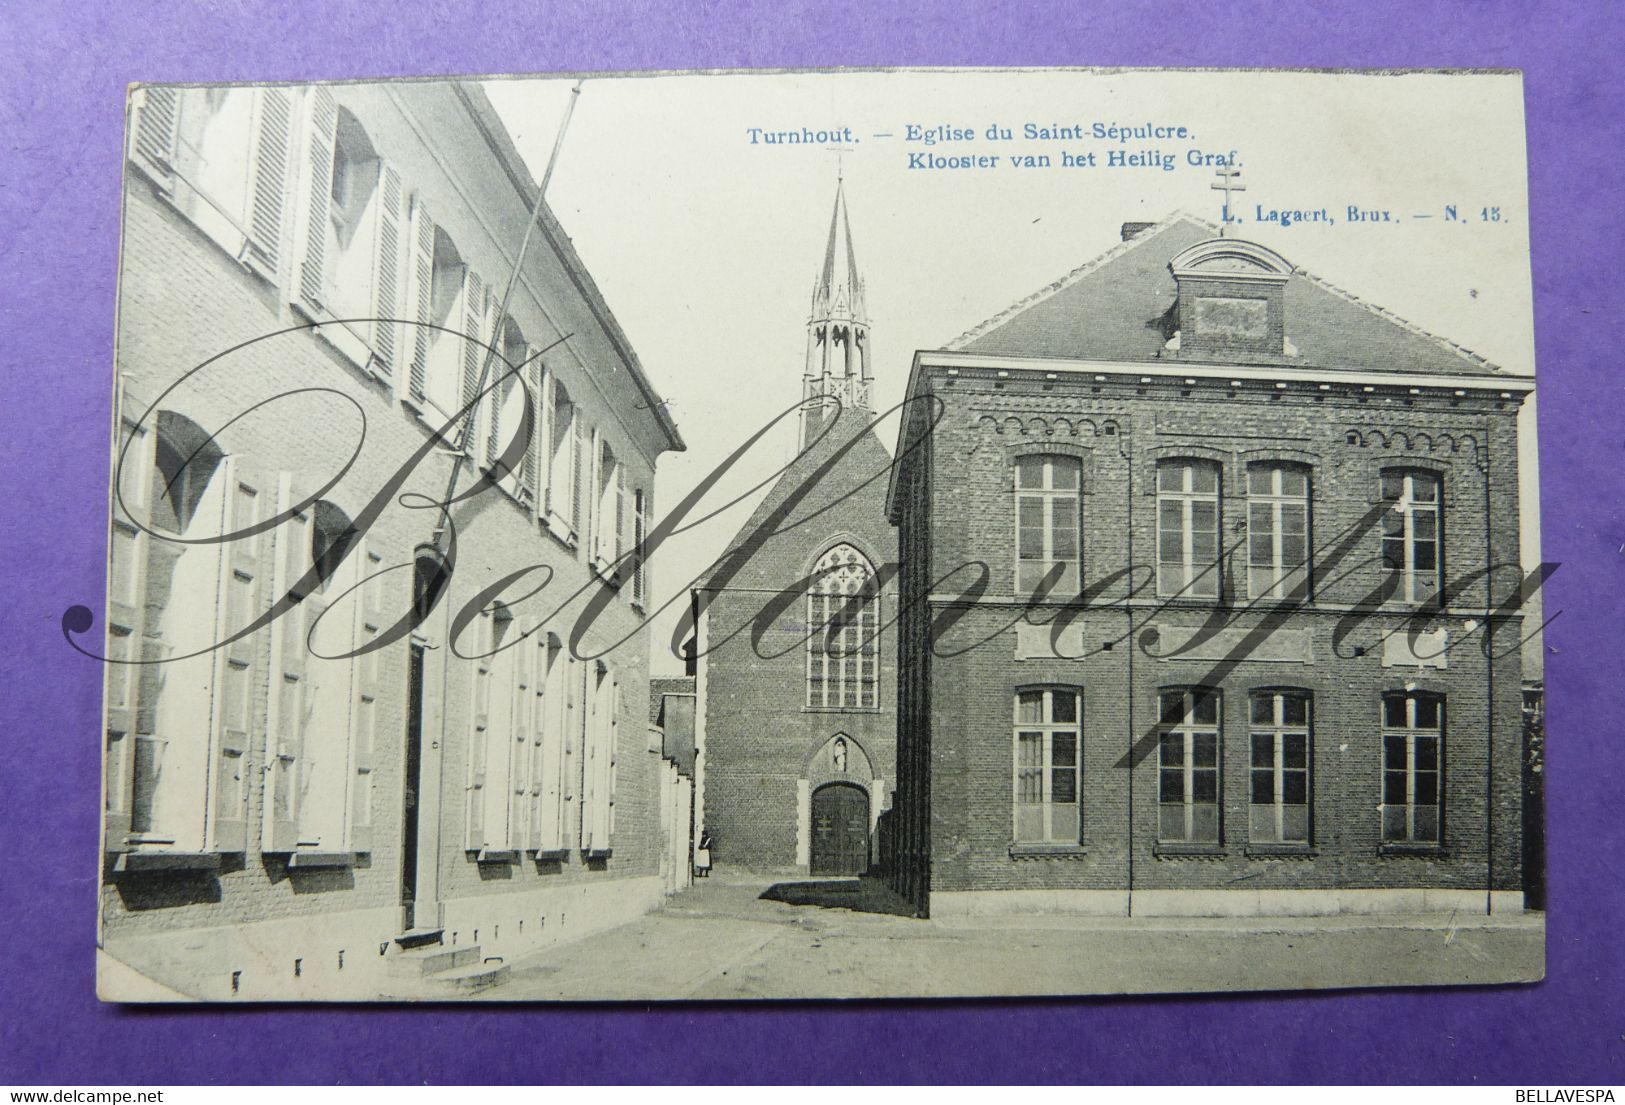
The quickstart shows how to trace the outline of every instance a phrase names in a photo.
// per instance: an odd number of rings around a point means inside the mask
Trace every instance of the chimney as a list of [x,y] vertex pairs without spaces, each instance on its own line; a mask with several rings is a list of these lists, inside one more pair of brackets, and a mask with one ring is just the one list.
[[1121,239],[1125,242],[1130,241],[1157,224],[1153,222],[1124,222],[1121,226]]

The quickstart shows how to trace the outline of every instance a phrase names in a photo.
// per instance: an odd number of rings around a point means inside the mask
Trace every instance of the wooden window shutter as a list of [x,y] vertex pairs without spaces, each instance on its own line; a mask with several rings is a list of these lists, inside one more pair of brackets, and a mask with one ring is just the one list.
[[527,844],[533,851],[547,848],[547,833],[545,827],[546,804],[544,800],[546,771],[545,752],[545,733],[547,721],[547,646],[545,638],[538,641],[532,653],[534,668],[531,678],[530,713],[530,772],[528,797],[530,812],[530,835]]
[[[539,401],[541,382],[541,372],[534,360],[529,360],[514,386],[524,385],[524,411],[528,414],[531,424],[522,459],[521,484],[523,495],[534,505],[538,500],[538,485],[540,434],[542,420]],[[534,356],[534,347],[526,347],[527,358]]]
[[[254,668],[261,636],[253,633],[215,649],[210,790],[209,841],[213,851],[228,853],[245,852],[248,787],[249,743],[256,703]],[[216,625],[218,642],[236,634],[258,615],[261,533],[221,543]],[[258,522],[263,512],[259,485],[246,458],[227,456],[222,462],[223,484],[221,534],[239,533]]]
[[531,746],[533,733],[531,675],[524,661],[528,651],[522,643],[508,649],[515,677],[509,692],[513,698],[513,721],[510,739],[509,790],[509,828],[507,843],[510,848],[521,849],[529,845],[531,820],[530,815]]
[[307,181],[308,185],[303,252],[298,272],[297,286],[298,302],[313,319],[323,308],[326,273],[326,237],[329,220],[338,115],[336,102],[329,88],[318,86],[311,91],[308,125]]
[[[272,675],[268,706],[266,787],[263,799],[262,851],[276,854],[293,853],[297,848],[304,738],[310,702],[306,657],[306,607],[301,601],[272,624]],[[292,515],[276,532],[274,594],[279,601],[306,572],[305,560],[311,545],[311,521],[308,512]],[[292,502],[291,477],[284,472],[279,482],[277,513],[286,512]]]
[[[464,298],[465,312],[465,334],[463,338],[463,375],[461,396],[466,418],[469,405],[474,402],[478,388],[478,377],[480,371],[485,312],[485,291],[482,279],[470,266],[465,266]],[[479,422],[475,416],[467,423],[470,431],[464,438],[465,447],[473,454],[478,439],[474,432]]]
[[595,431],[589,435],[590,454],[586,480],[590,492],[586,507],[585,525],[587,530],[589,563],[600,563],[605,545],[602,532],[604,525],[604,498],[603,475],[604,451],[602,437]]
[[[371,651],[353,658],[352,685],[354,697],[351,720],[352,762],[348,849],[358,853],[369,853],[373,847],[374,762],[378,723],[379,671],[382,660],[381,651]],[[356,566],[357,588],[352,599],[356,609],[355,649],[364,648],[378,639],[382,621],[379,574],[383,571],[381,557],[367,550],[365,538],[358,536],[350,557]]]
[[393,167],[383,165],[377,215],[374,302],[373,347],[379,372],[386,377],[394,377],[400,357],[400,328],[398,323],[402,266],[403,185],[400,175]]
[[536,395],[537,411],[535,432],[538,454],[535,477],[537,490],[535,504],[537,516],[545,521],[550,510],[552,495],[551,479],[553,443],[553,385],[552,374],[538,356],[532,362],[537,382]]
[[[502,410],[509,387],[517,386],[517,382],[492,386],[512,372],[512,368],[504,358],[492,357],[491,377],[485,381],[489,390],[486,405],[489,409],[485,447],[486,463],[494,468],[501,454],[500,424]],[[491,345],[501,351],[504,327],[498,319],[492,326]],[[486,353],[485,349],[479,351],[482,360]],[[505,477],[507,472],[498,473],[499,477]]]
[[634,519],[632,579],[633,589],[633,600],[641,605],[645,599],[646,578],[645,573],[645,545],[647,541],[648,522],[647,515],[647,495],[642,489],[634,489]]
[[579,829],[579,808],[574,819],[570,816],[569,803],[580,805],[582,777],[581,763],[584,758],[585,720],[585,707],[579,700],[582,689],[578,666],[566,647],[561,647],[561,663],[565,664],[564,683],[565,690],[564,727],[562,737],[563,750],[562,791],[563,797],[561,845],[566,846],[571,843],[571,835]]
[[132,133],[131,156],[136,165],[156,183],[166,190],[173,185],[173,161],[179,126],[180,91],[176,88],[150,86],[137,89],[132,96]]
[[550,851],[561,847],[563,838],[563,771],[568,712],[566,708],[565,665],[561,647],[550,638],[543,641],[539,650],[544,671],[541,726],[538,734],[542,817],[539,848]]
[[413,400],[421,402],[425,399],[429,351],[433,335],[430,329],[433,289],[434,224],[420,198],[413,202],[412,216],[413,230],[413,276],[415,287],[414,319],[415,324],[409,375],[409,394]]
[[[478,851],[484,849],[486,838],[485,811],[485,794],[489,732],[489,686],[491,674],[489,658],[482,658],[476,663],[473,694],[473,716],[470,736],[467,799],[467,850]],[[483,639],[490,641],[488,614],[482,615]]]
[[292,105],[290,92],[279,88],[258,89],[256,100],[255,131],[247,233],[243,261],[251,268],[274,280],[277,276],[280,262],[291,133]]
[[115,457],[122,456],[122,497],[112,498],[107,598],[104,620],[108,628],[104,699],[106,708],[104,779],[104,839],[107,852],[128,851],[131,822],[134,751],[141,714],[141,687],[148,668],[139,662],[144,658],[147,629],[147,581],[148,535],[137,523],[147,524],[148,513],[144,506],[152,477],[154,434],[125,420],[125,382],[122,376],[117,380],[114,403]]
[[484,313],[479,337],[484,344],[476,352],[482,367],[489,356],[490,361],[484,385],[488,390],[493,421],[495,417],[498,403],[497,397],[502,389],[492,387],[509,370],[502,356],[503,319],[499,315],[500,304],[494,286],[488,283],[484,287]]
[[603,676],[592,666],[587,667],[587,738],[582,748],[582,850],[590,851],[599,846],[593,831],[598,823],[598,744],[598,731],[603,713],[600,690],[603,685]]
[[615,817],[619,729],[619,724],[622,702],[618,679],[613,682],[610,697],[610,714],[607,739],[608,744],[605,771],[605,802],[603,848],[611,848],[614,829]]
[[630,573],[630,563],[625,559],[629,546],[628,531],[630,516],[625,476],[625,463],[617,463],[615,469],[615,501],[616,505],[615,518],[614,571],[618,578],[626,580]]
[[579,407],[572,416],[572,441],[570,447],[570,471],[569,475],[570,497],[570,510],[569,521],[572,532],[579,539],[582,526],[582,453],[586,445]]

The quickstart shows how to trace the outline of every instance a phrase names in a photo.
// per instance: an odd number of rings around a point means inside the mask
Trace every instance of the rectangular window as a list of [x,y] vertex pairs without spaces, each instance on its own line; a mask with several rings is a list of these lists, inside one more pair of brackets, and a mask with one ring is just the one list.
[[448,416],[460,411],[464,404],[464,361],[468,349],[474,348],[463,335],[470,303],[479,297],[478,277],[473,278],[451,238],[437,226],[433,232],[427,300],[428,312],[426,333],[428,347],[425,394],[441,413]]
[[1220,730],[1218,692],[1198,687],[1187,691],[1167,691],[1160,696],[1161,718],[1159,734],[1159,842],[1219,844],[1220,838],[1218,775]]
[[1165,597],[1216,598],[1219,593],[1220,572],[1219,557],[1220,482],[1218,464],[1199,460],[1173,460],[1160,462],[1157,469],[1158,505],[1158,594]]
[[1261,843],[1309,843],[1310,812],[1309,760],[1310,738],[1310,696],[1300,692],[1258,692],[1251,695],[1250,841]]
[[488,392],[482,401],[479,417],[485,428],[484,454],[487,466],[502,488],[520,501],[529,501],[534,483],[534,451],[531,442],[537,431],[528,372],[529,347],[521,328],[511,317],[505,317],[497,328],[500,338],[499,355],[492,358],[487,382]]
[[1081,841],[1081,694],[1068,688],[1019,691],[1015,698],[1014,737],[1014,829],[1017,842],[1075,844]]
[[[325,202],[326,218],[310,228],[311,235],[321,234],[321,301],[332,316],[343,321],[364,340],[372,337],[370,319],[379,303],[377,286],[378,236],[381,200],[382,162],[364,128],[347,110],[340,108],[332,141],[331,170]],[[313,220],[325,213],[318,210],[312,213]]]
[[1424,602],[1436,595],[1440,586],[1441,559],[1439,550],[1441,490],[1438,476],[1424,472],[1389,470],[1381,475],[1381,494],[1384,502],[1391,504],[1383,519],[1382,565],[1395,583],[1394,597],[1408,603]]
[[1307,572],[1309,533],[1309,473],[1304,467],[1286,464],[1255,464],[1248,468],[1248,519],[1249,593],[1252,598],[1283,599],[1308,593]]
[[[122,499],[115,504],[107,653],[114,658],[169,657],[158,671],[122,668],[108,682],[107,838],[110,849],[174,854],[241,853],[246,849],[247,747],[258,716],[255,706],[257,636],[230,638],[257,615],[264,540],[252,536],[218,539],[253,527],[260,515],[260,483],[245,459],[225,455],[206,431],[175,411],[160,411],[120,474]],[[119,523],[128,511],[131,523],[172,532],[184,541],[149,539],[139,529],[131,536]]]
[[1382,696],[1383,785],[1382,802],[1382,839],[1389,843],[1440,844],[1442,837],[1441,759],[1445,701],[1440,696],[1415,693],[1393,693]]
[[1017,591],[1020,596],[1055,593],[1063,597],[1075,596],[1081,588],[1080,502],[1081,462],[1076,458],[1061,456],[1031,456],[1018,459],[1015,476],[1016,499]]

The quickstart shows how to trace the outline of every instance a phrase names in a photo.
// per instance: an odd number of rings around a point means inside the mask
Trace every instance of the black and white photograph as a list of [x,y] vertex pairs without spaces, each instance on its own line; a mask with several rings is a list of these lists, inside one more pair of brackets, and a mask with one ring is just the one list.
[[1544,694],[1534,347],[1522,78],[1508,71],[907,69],[492,76],[300,84],[136,85],[128,102],[119,234],[106,615],[72,643],[105,666],[96,984],[104,1002],[611,1002],[1020,997],[1532,983],[1545,975]]

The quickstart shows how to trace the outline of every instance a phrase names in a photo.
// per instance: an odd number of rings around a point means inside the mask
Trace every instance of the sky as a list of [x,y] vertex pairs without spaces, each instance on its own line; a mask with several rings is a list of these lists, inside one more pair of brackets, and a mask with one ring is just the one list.
[[[799,399],[811,289],[822,260],[838,173],[844,178],[856,257],[867,289],[877,410],[900,402],[914,351],[936,348],[1117,244],[1123,221],[1157,221],[1178,209],[1218,223],[1224,196],[1210,187],[1220,157],[1240,170],[1234,234],[1273,248],[1298,267],[1521,375],[1534,372],[1522,86],[1518,75],[1028,70],[692,74],[585,77],[547,196],[689,444],[659,461],[654,508],[674,504],[748,436]],[[706,500],[706,509],[740,500],[662,547],[650,569],[656,604],[676,599],[655,619],[655,675],[681,673],[666,647],[690,579],[720,554],[765,488],[759,486],[795,449],[795,420],[787,418]],[[542,177],[575,77],[488,79],[484,87],[537,180]],[[1538,561],[1533,402],[1522,416],[1526,568]],[[910,155],[1000,157],[984,170],[910,168]],[[1255,209],[1327,209],[1333,223],[1258,223]],[[1095,138],[1093,126],[1161,127],[1164,137]],[[1081,128],[1080,139],[1025,140],[1022,127]],[[1348,206],[1389,212],[1389,221],[1347,221]],[[1111,150],[1152,163],[1145,167],[1107,167]],[[807,131],[815,141],[769,143],[766,134]],[[1017,167],[1013,156],[1049,155],[1049,168]],[[1094,156],[1095,165],[1062,166],[1062,153]],[[882,424],[881,440],[893,444],[895,426]],[[989,137],[990,126],[1008,129],[1010,140]]]

